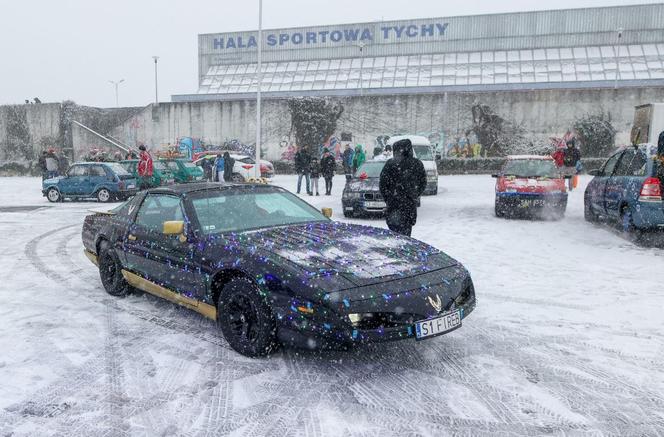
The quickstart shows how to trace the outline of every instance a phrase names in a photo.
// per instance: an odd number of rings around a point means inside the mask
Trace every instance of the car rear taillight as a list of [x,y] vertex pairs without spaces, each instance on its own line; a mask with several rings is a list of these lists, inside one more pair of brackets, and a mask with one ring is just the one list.
[[654,177],[648,177],[644,182],[640,194],[639,201],[652,202],[661,202],[662,198],[661,183],[659,179]]
[[504,192],[506,188],[505,179],[504,177],[498,177],[496,185],[496,191],[499,192]]
[[246,170],[252,169],[253,167],[253,165],[244,164],[246,165],[242,165],[242,169],[243,168]]

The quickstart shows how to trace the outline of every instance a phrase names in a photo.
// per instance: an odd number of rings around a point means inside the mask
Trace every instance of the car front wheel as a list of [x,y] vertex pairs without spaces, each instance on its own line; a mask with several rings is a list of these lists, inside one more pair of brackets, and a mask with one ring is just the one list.
[[111,199],[111,194],[109,190],[105,188],[101,188],[97,193],[97,198],[98,202],[102,203],[106,203],[110,201]]
[[62,200],[60,192],[55,188],[50,188],[47,192],[47,199],[51,202],[56,203],[54,202],[59,202]]
[[271,308],[260,294],[258,287],[247,278],[234,278],[225,285],[220,293],[217,309],[217,323],[225,338],[233,349],[241,354],[251,357],[258,357],[267,355],[277,347],[276,334],[276,327]]
[[101,281],[106,291],[111,295],[121,297],[127,295],[131,290],[131,288],[122,275],[122,267],[117,256],[107,241],[104,241],[100,244],[98,253],[99,257],[99,268]]

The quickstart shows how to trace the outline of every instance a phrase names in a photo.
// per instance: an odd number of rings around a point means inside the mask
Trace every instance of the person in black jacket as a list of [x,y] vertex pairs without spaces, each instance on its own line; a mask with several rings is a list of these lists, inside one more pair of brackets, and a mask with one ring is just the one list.
[[386,221],[390,230],[407,236],[411,235],[412,227],[416,224],[418,199],[426,187],[426,173],[422,162],[413,156],[412,142],[408,139],[397,141],[393,146],[394,157],[387,161],[380,175],[379,184],[380,191],[387,205],[386,216]]
[[568,180],[568,187],[569,191],[573,191],[573,178],[578,172],[577,168],[577,164],[580,162],[581,156],[579,149],[575,146],[575,140],[572,138],[566,142],[566,147],[563,153],[563,174],[566,176],[571,176]]
[[300,194],[301,184],[302,179],[304,176],[306,183],[306,190],[309,195],[313,195],[310,189],[310,168],[311,156],[307,150],[300,146],[298,146],[298,149],[294,157],[295,170],[298,175],[297,188],[297,194]]
[[224,152],[224,181],[229,182],[233,181],[232,180],[233,170],[235,162],[235,160],[230,156],[229,152]]
[[320,163],[321,169],[321,173],[325,181],[325,186],[326,190],[325,195],[331,195],[332,186],[332,182],[336,167],[336,162],[334,157],[329,151],[326,147],[323,152],[323,156]]

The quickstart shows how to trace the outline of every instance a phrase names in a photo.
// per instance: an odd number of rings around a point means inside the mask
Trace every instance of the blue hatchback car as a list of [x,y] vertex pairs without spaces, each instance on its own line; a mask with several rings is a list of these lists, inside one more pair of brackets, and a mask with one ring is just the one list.
[[66,198],[82,199],[87,198],[95,198],[100,202],[108,202],[112,200],[122,200],[130,197],[137,192],[137,180],[118,163],[96,162],[74,163],[68,170],[66,175],[44,180],[42,184],[42,193],[51,202],[58,202]]
[[584,211],[586,220],[592,222],[602,219],[620,225],[623,231],[639,236],[643,231],[658,230],[664,230],[664,203],[662,199],[662,181],[657,176],[662,170],[658,168],[658,163],[656,159],[656,146],[648,144],[624,148],[613,154],[600,169],[594,170],[588,173],[595,176],[586,188],[584,200]]

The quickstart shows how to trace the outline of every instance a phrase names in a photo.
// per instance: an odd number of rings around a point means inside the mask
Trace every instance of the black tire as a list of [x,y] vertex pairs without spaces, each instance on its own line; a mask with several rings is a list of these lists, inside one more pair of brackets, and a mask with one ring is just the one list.
[[345,210],[343,211],[344,217],[349,218],[354,218],[354,213],[351,211],[345,211]]
[[633,218],[631,210],[628,206],[623,206],[621,209],[621,221],[620,226],[622,231],[627,238],[629,240],[637,244],[641,243],[643,239],[644,233],[643,231],[639,229],[634,225]]
[[278,345],[276,337],[276,325],[273,315],[272,310],[261,295],[257,286],[250,280],[246,278],[233,278],[221,290],[217,306],[217,323],[225,338],[231,347],[240,354],[250,357],[260,357],[270,354]]
[[123,297],[131,292],[131,287],[126,281],[121,273],[122,267],[116,254],[112,249],[110,245],[107,241],[102,241],[99,246],[98,255],[100,276],[102,284],[108,294],[118,297]]
[[432,192],[431,194],[435,196],[436,195],[438,194],[438,188],[436,187]]
[[496,201],[494,209],[495,216],[499,218],[503,218],[505,215],[502,205]]
[[112,200],[112,195],[109,190],[105,188],[102,188],[97,191],[96,196],[98,202],[102,203],[106,203]]
[[233,173],[231,177],[231,182],[237,183],[241,183],[245,182],[245,180],[243,176],[238,173]]
[[47,192],[47,196],[46,196],[49,201],[50,202],[55,203],[60,202],[62,201],[62,197],[60,191],[53,187],[50,187]]

